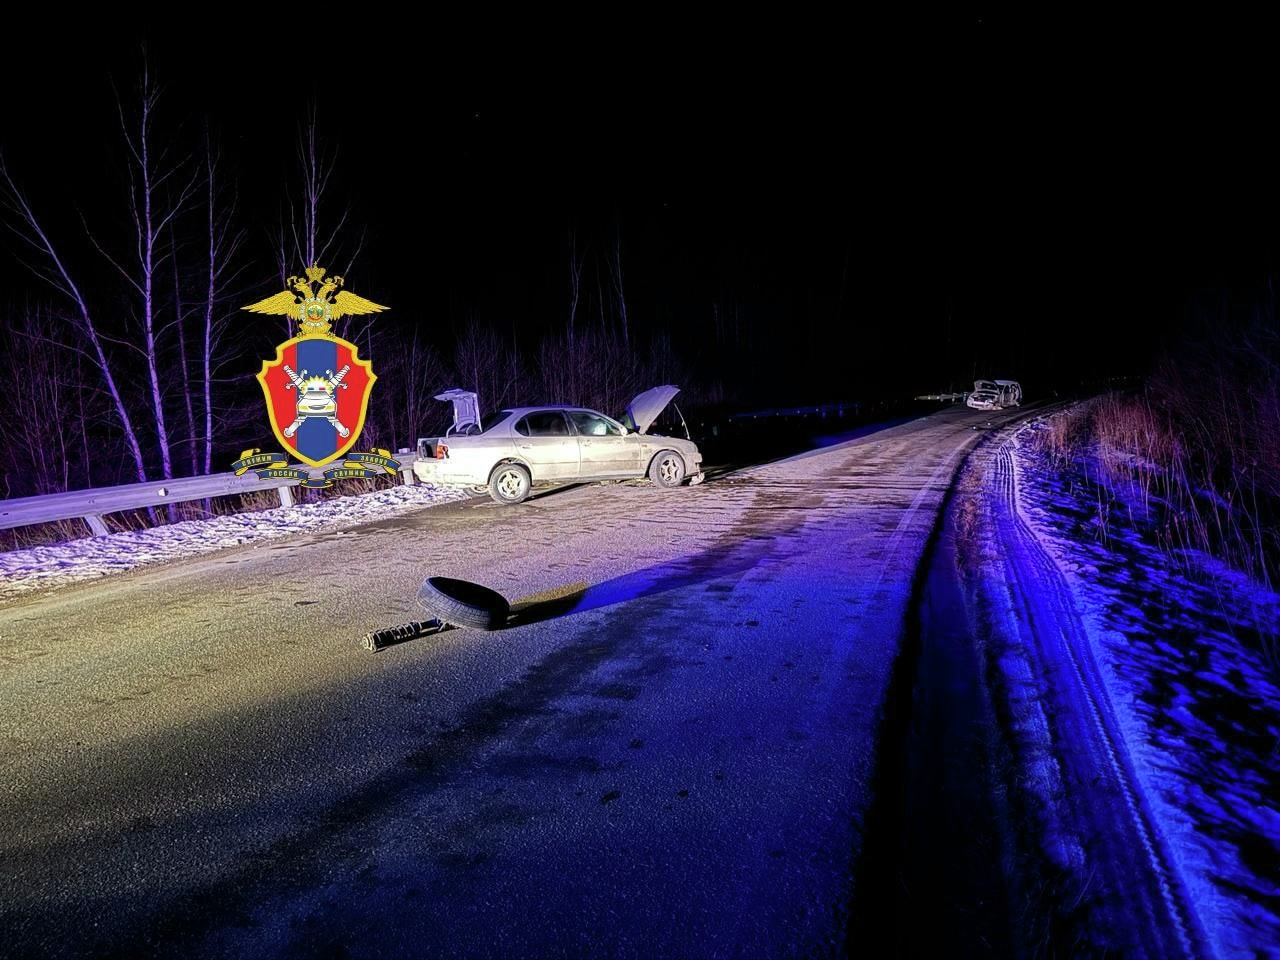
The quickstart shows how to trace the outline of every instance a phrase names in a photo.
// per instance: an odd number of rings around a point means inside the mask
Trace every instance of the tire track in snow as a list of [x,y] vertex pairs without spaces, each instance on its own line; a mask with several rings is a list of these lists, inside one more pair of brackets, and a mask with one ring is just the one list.
[[[955,624],[964,620],[959,586],[940,569],[955,566],[953,538],[945,534],[947,502],[959,474],[980,436],[971,423],[960,422],[951,429],[937,428],[925,443],[912,442],[895,463],[887,457],[864,471],[881,493],[890,489],[907,497],[894,528],[882,531],[885,547],[868,586],[868,596],[888,598],[889,586],[903,572],[890,569],[905,542],[914,542],[909,603],[902,611],[901,640],[878,734],[875,800],[864,821],[846,947],[851,958],[869,943],[888,956],[1000,955],[1007,940],[1001,914],[1007,910],[1000,873],[1002,863],[990,853],[999,846],[999,814],[992,812],[982,746],[991,723],[984,712],[976,654],[964,655],[967,639],[956,634]],[[1003,422],[1024,417],[1024,412],[1005,413]],[[951,579],[950,591],[935,581]],[[932,923],[919,924],[920,916],[931,916]]]
[[[1076,818],[1072,826],[1082,837],[1086,863],[1080,866],[1102,882],[1093,907],[1105,928],[1098,933],[1123,941],[1104,945],[1126,952],[1134,948],[1146,956],[1195,958],[1209,955],[1191,901],[1164,847],[1164,840],[1138,783],[1082,620],[1076,610],[1068,582],[1021,512],[1011,440],[1003,441],[994,455],[992,496],[999,543],[1004,546],[1008,587],[1046,684],[1056,760],[1077,792],[1066,799]],[[1095,802],[1114,794],[1116,803]]]

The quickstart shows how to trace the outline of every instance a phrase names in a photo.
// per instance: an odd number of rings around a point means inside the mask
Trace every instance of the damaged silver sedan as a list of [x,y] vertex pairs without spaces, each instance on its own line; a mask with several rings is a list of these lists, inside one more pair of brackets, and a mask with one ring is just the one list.
[[485,491],[499,504],[517,504],[528,498],[535,486],[614,480],[648,479],[657,487],[670,488],[703,482],[702,453],[690,437],[673,437],[650,431],[660,415],[672,402],[680,388],[668,385],[646,391],[633,400],[622,420],[588,408],[569,405],[514,406],[481,418],[476,393],[453,388],[435,397],[453,403],[453,423],[443,436],[419,438],[413,472],[419,482]]

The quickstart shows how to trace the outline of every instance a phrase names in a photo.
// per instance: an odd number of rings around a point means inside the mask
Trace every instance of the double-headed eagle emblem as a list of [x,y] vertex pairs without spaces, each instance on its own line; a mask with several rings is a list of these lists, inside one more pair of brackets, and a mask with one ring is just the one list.
[[263,390],[272,429],[288,454],[316,468],[345,456],[363,430],[373,383],[377,379],[368,361],[359,359],[357,346],[332,332],[332,321],[351,315],[371,314],[389,309],[343,289],[343,277],[326,277],[324,268],[314,264],[304,269],[304,277],[289,276],[288,289],[241,309],[254,313],[284,315],[298,323],[297,335],[277,346],[275,359],[264,361],[257,378]]
[[331,322],[347,315],[361,315],[379,312],[388,308],[343,289],[344,279],[336,275],[325,278],[325,269],[313,264],[305,270],[306,277],[288,277],[288,289],[253,304],[240,308],[250,312],[294,317],[299,323],[299,337],[332,337]]

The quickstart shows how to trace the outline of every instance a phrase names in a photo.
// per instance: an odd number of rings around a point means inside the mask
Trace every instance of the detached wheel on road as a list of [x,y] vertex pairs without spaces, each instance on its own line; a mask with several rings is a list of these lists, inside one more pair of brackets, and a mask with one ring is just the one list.
[[428,577],[423,583],[419,591],[419,599],[423,606],[444,623],[487,630],[495,629],[506,622],[510,609],[508,601],[499,593],[477,583],[445,577]]
[[517,504],[528,498],[531,488],[531,478],[528,470],[520,464],[506,463],[498,466],[491,475],[488,488],[491,498],[501,504]]
[[682,457],[673,450],[663,450],[658,453],[650,464],[648,473],[649,477],[655,485],[666,488],[671,488],[680,485],[686,476],[686,466]]

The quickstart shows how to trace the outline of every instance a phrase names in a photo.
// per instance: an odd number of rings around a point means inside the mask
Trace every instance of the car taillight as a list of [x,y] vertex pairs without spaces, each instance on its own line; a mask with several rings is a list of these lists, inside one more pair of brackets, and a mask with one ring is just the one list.
[[436,459],[443,459],[447,456],[448,448],[445,444],[438,444],[436,447]]

